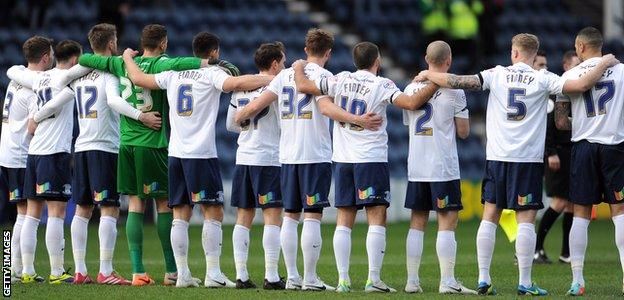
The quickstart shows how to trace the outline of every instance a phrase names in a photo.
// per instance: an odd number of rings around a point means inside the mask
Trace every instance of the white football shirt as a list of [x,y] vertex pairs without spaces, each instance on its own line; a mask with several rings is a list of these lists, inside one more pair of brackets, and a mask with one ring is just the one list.
[[[432,98],[419,109],[414,111],[404,110],[404,124],[409,126],[408,180],[414,182],[440,182],[460,179],[459,162],[457,152],[455,118],[462,118],[467,119],[469,115],[466,105],[466,98],[464,90],[440,88]],[[427,85],[423,83],[411,83],[405,89],[405,94],[412,95]]]
[[[571,102],[572,121],[572,136],[571,140],[575,142],[583,140],[606,145],[615,145],[624,142],[624,65],[619,64],[606,70],[601,78],[593,88],[582,94],[560,95],[556,101]],[[578,78],[597,65],[601,60],[600,56],[586,60],[577,66],[569,70],[563,74],[562,78],[569,79],[574,79]]]
[[27,131],[27,128],[29,116],[36,108],[37,99],[34,93],[29,89],[13,81],[8,84],[2,115],[2,125],[0,141],[0,166],[8,168],[25,168],[26,164],[29,145],[32,137]]
[[[242,124],[238,139],[238,146],[236,158],[236,164],[241,165],[266,166],[280,166],[279,159],[280,123],[279,107],[277,101],[275,101],[251,119],[246,121]],[[232,93],[230,105],[240,111],[246,105],[255,100],[267,87],[263,87],[252,91],[244,91]]]
[[111,109],[107,103],[107,95],[119,95],[119,79],[115,76],[106,72],[95,70],[90,73],[73,81],[70,85],[71,89],[74,91],[76,103],[78,110],[78,118],[80,133],[75,142],[75,152],[79,152],[93,150],[98,150],[113,153],[118,153],[120,140],[119,131],[119,114]]
[[350,113],[360,115],[371,112],[381,116],[383,120],[380,128],[376,131],[371,131],[355,125],[335,122],[333,132],[333,144],[334,150],[332,160],[336,162],[349,163],[388,162],[388,136],[386,130],[387,123],[386,112],[387,105],[391,103],[401,92],[391,80],[376,75],[364,70],[359,70],[353,73],[349,72],[342,72],[333,77],[317,79],[317,85],[322,93],[333,98],[335,103]]
[[490,90],[486,113],[486,133],[487,141],[486,152],[487,160],[513,162],[543,162],[546,129],[548,94],[561,94],[565,80],[554,74],[545,70],[536,70],[524,63],[520,62],[508,67],[497,66],[479,73],[483,79],[482,88]]
[[[321,114],[316,101],[320,98],[298,93],[294,79],[294,71],[291,67],[281,71],[268,86],[267,90],[278,96],[278,105],[280,110],[281,128],[279,155],[281,164],[305,164],[331,162],[332,151],[331,146],[331,139],[329,129],[329,118]],[[331,72],[314,63],[308,63],[305,68],[305,72],[308,78],[314,80],[324,77],[332,76]]]
[[[38,125],[29,147],[29,154],[36,155],[48,155],[63,152],[71,152],[71,146],[73,130],[73,113],[74,105],[72,102],[68,102],[53,116],[42,121]],[[57,94],[61,91],[56,81],[64,75],[68,70],[63,70],[55,68],[44,72],[30,73],[35,76],[32,89],[37,96],[37,107],[40,108]]]
[[169,145],[169,156],[180,158],[198,159],[217,158],[215,126],[219,108],[219,100],[224,82],[230,76],[217,66],[184,71],[167,71],[155,75],[155,79],[159,87],[167,90],[167,97],[169,105],[169,119],[171,127],[171,133]]

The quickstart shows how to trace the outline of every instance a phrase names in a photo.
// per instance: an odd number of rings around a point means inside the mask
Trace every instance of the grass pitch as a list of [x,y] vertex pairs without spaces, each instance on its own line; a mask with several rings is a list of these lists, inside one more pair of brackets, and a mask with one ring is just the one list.
[[[400,292],[392,295],[364,294],[363,289],[367,274],[367,261],[365,245],[366,225],[358,223],[352,233],[351,275],[353,292],[347,295],[325,292],[295,292],[277,291],[193,288],[181,289],[159,285],[139,288],[102,286],[96,284],[80,286],[67,285],[53,286],[46,283],[33,285],[13,284],[12,297],[23,299],[149,299],[163,299],[167,298],[184,299],[207,297],[214,299],[264,299],[287,298],[307,299],[344,298],[389,298],[396,299],[419,298],[434,299],[454,297],[437,295],[439,271],[435,248],[436,224],[431,222],[425,236],[425,246],[420,271],[421,285],[426,293],[419,295],[405,294],[403,290],[406,278],[405,261],[405,239],[408,228],[408,223],[396,223],[388,225],[386,254],[382,271],[382,279]],[[611,221],[595,221],[590,226],[589,243],[585,269],[587,296],[593,298],[622,298],[622,272],[614,241],[614,230]],[[496,248],[492,264],[492,278],[500,296],[506,298],[516,298],[517,268],[514,264],[514,245],[508,242],[502,231],[498,230]],[[475,288],[478,275],[475,240],[478,224],[477,220],[460,223],[456,235],[458,246],[456,269],[457,278],[471,288]],[[555,297],[563,297],[572,279],[569,265],[556,262],[551,265],[536,265],[533,269],[533,280]],[[147,271],[160,283],[164,272],[163,256],[155,228],[151,226],[145,226],[144,261]],[[337,275],[332,247],[333,225],[322,225],[323,247],[318,267],[318,273],[323,280],[332,285],[337,283]],[[251,278],[257,285],[262,286],[264,272],[262,247],[261,243],[262,225],[255,225],[251,233],[251,243],[248,267]],[[190,226],[190,268],[194,276],[203,279],[205,272],[205,261],[201,243],[201,226]],[[128,279],[132,276],[124,227],[119,227],[114,263],[116,270]],[[233,226],[224,226],[223,249],[221,260],[222,271],[231,279],[235,279],[231,237]],[[99,265],[97,229],[95,225],[90,227],[87,257],[88,271],[94,279],[97,274]],[[41,225],[36,256],[36,268],[39,274],[45,277],[49,274],[49,265],[44,238],[45,228]],[[553,260],[558,257],[561,243],[561,225],[559,220],[555,225],[546,242],[547,252]],[[65,268],[73,266],[69,228],[66,227]],[[299,254],[299,272],[303,272],[301,252]],[[286,275],[284,266],[280,263],[280,274]]]

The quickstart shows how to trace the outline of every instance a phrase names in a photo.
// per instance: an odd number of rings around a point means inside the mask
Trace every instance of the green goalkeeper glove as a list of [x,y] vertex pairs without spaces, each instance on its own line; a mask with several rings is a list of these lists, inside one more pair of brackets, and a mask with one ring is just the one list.
[[209,60],[209,65],[216,65],[227,73],[232,76],[237,76],[241,75],[240,71],[236,66],[229,62],[225,60],[217,59],[213,59]]

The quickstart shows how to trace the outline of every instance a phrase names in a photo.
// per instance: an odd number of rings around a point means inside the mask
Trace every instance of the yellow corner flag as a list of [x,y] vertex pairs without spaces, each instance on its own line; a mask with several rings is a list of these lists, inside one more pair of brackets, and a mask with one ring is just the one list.
[[518,231],[518,224],[517,224],[515,211],[507,209],[503,209],[499,222],[500,225],[503,230],[508,238],[510,242],[514,242],[516,239]]

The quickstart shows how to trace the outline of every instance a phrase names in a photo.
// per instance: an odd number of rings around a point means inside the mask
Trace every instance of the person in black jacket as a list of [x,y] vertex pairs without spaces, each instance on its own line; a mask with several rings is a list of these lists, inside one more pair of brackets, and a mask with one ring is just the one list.
[[[549,106],[547,120],[547,129],[545,151],[545,163],[549,166],[545,170],[545,185],[547,196],[551,198],[550,206],[543,215],[537,230],[537,235],[536,250],[534,258],[535,263],[549,264],[553,262],[548,257],[544,249],[544,241],[551,227],[562,212],[564,216],[562,226],[563,231],[562,248],[559,258],[559,262],[569,263],[569,246],[568,239],[573,217],[572,205],[568,202],[569,196],[570,175],[571,139],[571,132],[558,130],[555,125],[554,114],[554,101],[549,99]],[[563,69],[566,71],[579,64],[580,62],[573,49],[565,53],[563,57]],[[539,52],[534,63],[534,68],[546,68],[547,62],[545,53]]]

